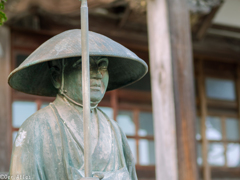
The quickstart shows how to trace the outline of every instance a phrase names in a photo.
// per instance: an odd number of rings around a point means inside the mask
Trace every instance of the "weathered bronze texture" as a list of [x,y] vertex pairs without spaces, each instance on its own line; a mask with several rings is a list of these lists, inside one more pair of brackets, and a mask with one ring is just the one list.
[[[54,37],[46,42],[28,57],[18,68],[13,71],[9,77],[9,84],[14,88],[21,91],[32,94],[53,96],[57,95],[56,100],[48,106],[40,110],[27,119],[20,128],[13,147],[10,171],[10,176],[16,176],[20,174],[29,176],[33,179],[54,180],[78,180],[85,177],[84,168],[84,126],[83,109],[82,104],[84,95],[82,89],[82,70],[80,30],[71,30]],[[140,79],[147,71],[147,67],[146,63],[129,50],[104,36],[92,32],[89,34],[90,64],[90,130],[92,138],[90,154],[92,158],[92,173],[94,178],[106,180],[137,180],[134,160],[125,135],[114,120],[111,119],[96,106],[102,99],[106,91],[130,84]]]
[[[84,162],[83,123],[83,116],[82,108],[71,103],[61,96],[58,96],[55,101],[45,108],[37,112],[25,121],[21,127],[13,147],[10,171],[10,176],[16,176],[20,174],[28,176],[32,179],[53,180],[78,180],[84,177]],[[99,109],[95,108],[91,113],[91,119],[92,149],[91,153],[93,161],[92,166],[93,174],[98,173],[103,174],[105,180],[112,180],[116,179],[123,180],[137,180],[135,169],[134,160],[127,141],[126,137],[122,132],[115,121],[110,119]]]

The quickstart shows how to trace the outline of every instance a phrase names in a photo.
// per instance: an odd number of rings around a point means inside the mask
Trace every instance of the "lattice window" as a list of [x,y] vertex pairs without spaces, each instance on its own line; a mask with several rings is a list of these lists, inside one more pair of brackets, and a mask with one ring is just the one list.
[[230,177],[234,178],[239,177],[240,174],[235,172],[240,169],[240,122],[239,124],[240,110],[239,98],[240,86],[239,72],[240,65],[237,63],[210,61],[201,59],[197,59],[195,65],[195,71],[197,94],[196,98],[198,110],[198,116],[196,120],[196,135],[198,155],[197,160],[200,167],[203,167],[201,173],[204,180],[219,178]]

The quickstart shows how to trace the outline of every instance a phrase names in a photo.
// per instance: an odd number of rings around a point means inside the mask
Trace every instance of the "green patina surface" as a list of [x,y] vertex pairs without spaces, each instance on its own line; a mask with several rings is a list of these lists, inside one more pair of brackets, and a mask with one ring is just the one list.
[[[55,101],[48,106],[38,111],[26,120],[20,128],[13,147],[10,170],[10,175],[14,177],[20,174],[29,176],[33,179],[52,180],[78,180],[84,177],[84,135],[83,100],[84,94],[82,88],[81,30],[77,29],[64,32],[50,39],[33,52],[23,63],[10,74],[8,81],[11,87],[15,89],[26,93],[45,96],[57,96]],[[86,152],[91,153],[92,161],[92,171],[95,178],[106,180],[137,180],[134,159],[126,138],[121,129],[114,120],[110,119],[97,106],[102,99],[106,91],[116,89],[134,83],[143,77],[147,72],[147,64],[131,51],[114,41],[100,34],[89,32],[89,52],[90,56],[89,60],[90,68],[90,123],[89,130],[91,133],[90,150]]]

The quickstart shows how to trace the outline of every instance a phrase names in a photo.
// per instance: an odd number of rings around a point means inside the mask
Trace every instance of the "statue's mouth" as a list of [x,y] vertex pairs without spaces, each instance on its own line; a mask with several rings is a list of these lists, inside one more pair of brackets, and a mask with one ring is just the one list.
[[104,86],[104,85],[101,80],[97,79],[91,79],[90,82],[90,90],[93,91],[101,91],[102,93],[102,90]]
[[101,90],[101,84],[94,84],[90,86],[90,89],[93,90]]
[[90,87],[101,87],[101,84],[92,84],[94,85],[90,85]]
[[91,79],[90,84],[90,88],[101,88],[101,81],[93,79]]

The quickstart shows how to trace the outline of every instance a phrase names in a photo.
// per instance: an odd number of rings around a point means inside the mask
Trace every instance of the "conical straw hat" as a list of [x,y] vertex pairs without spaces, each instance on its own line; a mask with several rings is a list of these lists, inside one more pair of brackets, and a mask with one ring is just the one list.
[[[59,92],[52,84],[50,76],[51,76],[47,61],[49,61],[66,58],[75,57],[81,57],[81,30],[77,29],[66,31],[53,37],[44,43],[31,54],[20,66],[10,73],[8,80],[9,85],[16,90],[30,94],[45,96],[55,96]],[[89,56],[97,56],[108,57],[109,61],[108,71],[109,73],[109,83],[107,89],[107,91],[126,86],[135,82],[142,78],[148,72],[148,67],[146,63],[135,54],[123,46],[105,36],[93,32],[89,32]]]

